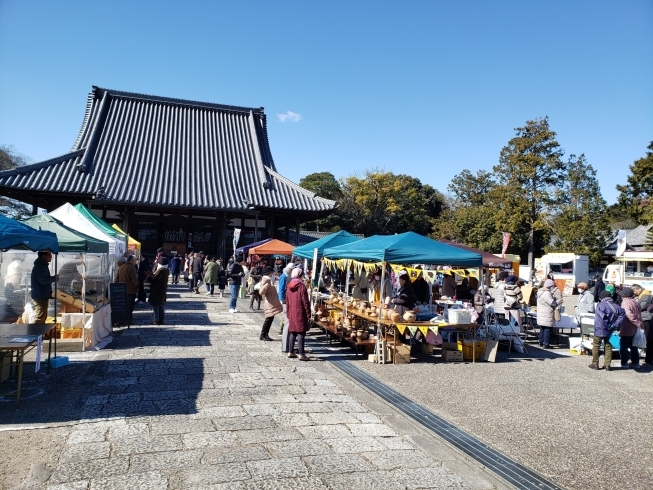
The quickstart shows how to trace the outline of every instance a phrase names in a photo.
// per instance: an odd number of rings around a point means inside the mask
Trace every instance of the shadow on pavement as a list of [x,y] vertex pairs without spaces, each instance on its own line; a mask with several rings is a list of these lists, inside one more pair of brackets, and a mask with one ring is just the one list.
[[[108,361],[73,362],[64,367],[53,370],[49,377],[42,366],[41,373],[34,373],[33,363],[25,363],[23,386],[20,408],[15,407],[15,398],[0,397],[0,420],[2,424],[37,424],[75,421],[81,419],[93,419],[109,417],[120,417],[149,416],[196,413],[196,400],[204,380],[202,359],[192,358],[169,358]],[[2,384],[3,391],[10,391],[16,387],[16,378],[12,377]]]

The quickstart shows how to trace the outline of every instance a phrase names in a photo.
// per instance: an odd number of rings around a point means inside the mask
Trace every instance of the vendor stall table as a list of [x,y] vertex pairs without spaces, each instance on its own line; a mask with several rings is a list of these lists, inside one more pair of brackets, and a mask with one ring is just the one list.
[[[451,333],[462,334],[470,334],[474,341],[480,325],[476,323],[466,324],[433,323],[428,321],[419,321],[407,323],[403,321],[396,324],[390,320],[386,319],[379,320],[377,315],[370,315],[359,310],[348,308],[347,313],[375,325],[376,327],[377,322],[384,327],[395,328],[397,324],[402,325],[420,327],[420,326],[437,327],[441,330]],[[345,336],[343,333],[337,330],[335,325],[318,322],[314,323],[324,330],[328,340],[330,335],[339,337],[348,342],[359,352],[359,347],[369,344],[374,344],[376,341],[372,339],[366,340],[355,340]],[[338,310],[344,311],[344,305],[333,301],[325,301],[326,304]],[[475,350],[476,342],[473,342],[472,353],[473,363],[476,359],[476,354]],[[393,341],[396,334],[392,333]],[[378,336],[381,333],[376,332]]]
[[[18,369],[18,384],[16,393],[4,393],[0,395],[7,396],[16,396],[16,406],[19,407],[21,393],[24,356],[37,346],[39,336],[44,335],[55,328],[55,324],[14,324],[0,323],[0,358],[6,356],[10,356],[10,365],[15,365]],[[52,336],[51,334],[48,346],[48,374],[50,370],[50,357],[52,341]],[[26,337],[26,342],[12,342],[12,339]],[[14,354],[17,359],[13,362]]]

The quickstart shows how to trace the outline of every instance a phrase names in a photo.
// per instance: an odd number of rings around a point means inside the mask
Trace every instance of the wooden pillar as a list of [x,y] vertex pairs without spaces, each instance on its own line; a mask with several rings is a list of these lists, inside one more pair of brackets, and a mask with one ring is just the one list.
[[299,245],[300,227],[300,219],[299,215],[296,215],[295,220],[295,241],[294,245],[297,246]]

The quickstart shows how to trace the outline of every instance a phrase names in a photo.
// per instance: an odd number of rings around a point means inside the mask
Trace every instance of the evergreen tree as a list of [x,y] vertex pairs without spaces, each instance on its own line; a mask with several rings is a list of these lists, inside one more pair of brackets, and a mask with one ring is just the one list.
[[[24,155],[16,151],[12,145],[0,145],[0,171],[5,170],[10,170],[18,166],[25,165],[30,163],[30,159]],[[24,203],[4,196],[0,196],[0,213],[12,218],[18,219],[27,217],[31,215],[31,207]]]
[[556,139],[556,133],[549,128],[548,117],[525,122],[526,126],[515,129],[516,134],[501,151],[498,165],[493,167],[500,185],[492,191],[494,203],[497,207],[497,221],[502,230],[512,233],[513,241],[520,242],[525,231],[527,233],[528,247],[528,264],[532,267],[535,252],[540,253],[551,229],[550,212],[557,204],[559,197],[558,189],[562,188],[565,166],[561,159],[564,153]]
[[601,194],[600,188],[594,168],[586,162],[585,155],[578,156],[570,155],[563,187],[557,191],[558,195],[558,206],[553,218],[554,239],[550,246],[545,247],[546,252],[567,252],[589,256],[592,265],[599,265],[610,231],[607,205]]
[[626,185],[617,185],[616,188],[619,192],[618,201],[618,205],[625,214],[633,219],[640,224],[644,224],[653,223],[653,140],[648,146],[648,150],[646,156],[635,161],[630,167],[631,174],[628,176]]

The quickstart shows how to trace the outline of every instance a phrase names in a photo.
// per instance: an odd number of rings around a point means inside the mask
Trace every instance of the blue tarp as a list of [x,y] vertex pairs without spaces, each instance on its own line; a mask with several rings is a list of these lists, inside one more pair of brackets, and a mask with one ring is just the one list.
[[337,247],[326,248],[323,255],[330,259],[351,259],[366,262],[379,262],[383,261],[395,264],[421,264],[444,265],[467,267],[482,267],[482,258],[480,254],[460,249],[437,241],[412,232],[387,236],[377,235]]
[[34,251],[45,250],[49,250],[54,253],[59,253],[58,240],[55,234],[48,231],[40,231],[10,218],[0,215],[0,249],[4,250],[11,249],[28,249]]
[[314,249],[318,247],[318,259],[322,258],[324,250],[328,248],[340,246],[360,240],[361,239],[343,230],[319,239],[313,242],[298,247],[293,250],[293,255],[308,259],[313,259]]

